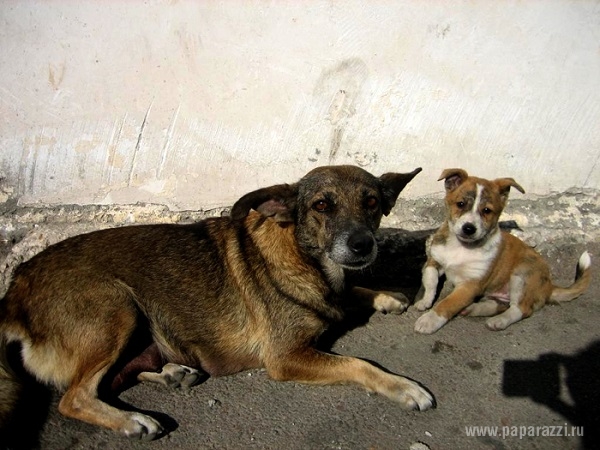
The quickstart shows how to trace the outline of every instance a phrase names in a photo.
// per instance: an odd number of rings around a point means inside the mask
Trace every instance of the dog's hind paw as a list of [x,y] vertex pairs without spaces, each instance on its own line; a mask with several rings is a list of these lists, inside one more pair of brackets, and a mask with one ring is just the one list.
[[491,318],[486,321],[486,326],[489,330],[494,331],[501,331],[505,329],[509,326],[515,322],[500,316],[496,316]]
[[160,436],[164,432],[163,428],[158,421],[146,415],[139,413],[130,413],[130,419],[125,426],[121,428],[121,432],[131,439],[146,440],[152,440]]
[[502,305],[494,300],[490,299],[485,299],[487,300],[482,300],[478,303],[474,303],[465,308],[459,313],[461,316],[482,317],[486,317],[491,316],[496,314],[502,310]]
[[506,310],[502,313],[487,320],[486,323],[487,328],[493,331],[500,331],[505,329],[509,326],[523,318],[523,315],[521,311],[518,306],[512,305]]
[[138,380],[143,381],[149,381],[159,383],[172,388],[189,388],[199,383],[203,377],[203,374],[198,370],[183,365],[171,363],[167,363],[162,369],[160,373],[152,372],[143,372],[138,375]]

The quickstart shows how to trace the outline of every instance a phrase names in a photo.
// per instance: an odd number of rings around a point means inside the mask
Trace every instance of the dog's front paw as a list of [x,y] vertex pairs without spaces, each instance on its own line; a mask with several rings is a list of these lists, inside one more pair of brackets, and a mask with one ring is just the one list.
[[415,324],[415,331],[419,333],[426,334],[431,334],[439,330],[442,326],[446,324],[448,320],[444,317],[440,316],[433,310],[427,312],[418,318]]
[[401,386],[394,395],[390,396],[395,400],[405,409],[410,410],[415,410],[424,411],[430,409],[435,405],[435,401],[430,392],[417,383],[404,377],[399,377],[401,380]]
[[152,440],[163,434],[163,429],[159,422],[149,416],[139,413],[131,413],[129,416],[129,421],[119,430],[128,437],[132,439],[147,440]]
[[400,314],[406,311],[410,303],[409,299],[403,294],[399,292],[394,292],[386,291],[377,293],[377,294],[373,301],[373,306],[376,310],[385,314],[389,313]]

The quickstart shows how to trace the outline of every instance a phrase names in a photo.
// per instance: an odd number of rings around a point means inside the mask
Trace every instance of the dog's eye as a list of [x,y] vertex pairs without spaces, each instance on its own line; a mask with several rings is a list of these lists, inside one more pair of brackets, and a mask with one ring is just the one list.
[[330,211],[331,208],[329,203],[327,201],[323,200],[319,200],[313,204],[312,208],[316,211],[321,213]]
[[464,201],[460,201],[456,203],[456,204],[459,209],[463,209],[465,206],[466,205]]
[[492,211],[490,208],[486,207],[485,208],[484,207],[482,211],[483,213],[483,214],[487,215],[493,212]]
[[366,204],[367,208],[371,209],[375,209],[378,208],[379,204],[379,200],[375,197],[368,197],[366,201]]

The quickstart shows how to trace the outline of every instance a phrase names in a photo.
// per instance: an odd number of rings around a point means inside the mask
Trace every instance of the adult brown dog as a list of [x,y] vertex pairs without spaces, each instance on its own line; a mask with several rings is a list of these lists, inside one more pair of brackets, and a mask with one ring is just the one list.
[[[123,373],[135,372],[138,380],[155,381],[174,386],[190,386],[199,380],[198,368],[212,376],[231,374],[246,369],[264,367],[273,379],[319,384],[354,383],[394,400],[407,409],[427,410],[435,403],[429,392],[412,380],[386,372],[361,359],[324,353],[314,348],[315,341],[331,323],[343,319],[343,305],[351,294],[381,311],[402,312],[407,304],[389,295],[345,287],[344,270],[365,268],[375,260],[377,248],[373,233],[378,228],[382,215],[388,215],[402,189],[421,169],[405,174],[388,173],[378,178],[355,166],[331,166],[314,169],[296,183],[272,186],[246,194],[233,206],[230,217],[213,218],[191,225],[170,225],[129,226],[76,236],[52,246],[19,267],[0,307],[0,329],[3,351],[9,341],[20,342],[24,368],[40,380],[66,389],[58,407],[62,414],[139,438],[152,439],[163,433],[159,422],[143,413],[122,411],[98,399],[99,384],[117,382]],[[15,379],[4,364],[0,385],[0,418],[14,401]],[[151,336],[149,348],[135,358],[130,356],[133,337],[145,331]]]

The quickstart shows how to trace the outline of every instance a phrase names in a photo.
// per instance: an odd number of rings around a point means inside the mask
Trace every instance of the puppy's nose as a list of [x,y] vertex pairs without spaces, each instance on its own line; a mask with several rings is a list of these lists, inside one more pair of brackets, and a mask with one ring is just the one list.
[[360,232],[354,233],[349,237],[348,242],[348,246],[352,252],[358,256],[364,256],[368,255],[372,252],[375,242],[373,237],[371,233],[362,231],[364,232]]
[[470,223],[466,223],[462,226],[462,230],[464,234],[470,236],[474,234],[477,230],[474,224]]

